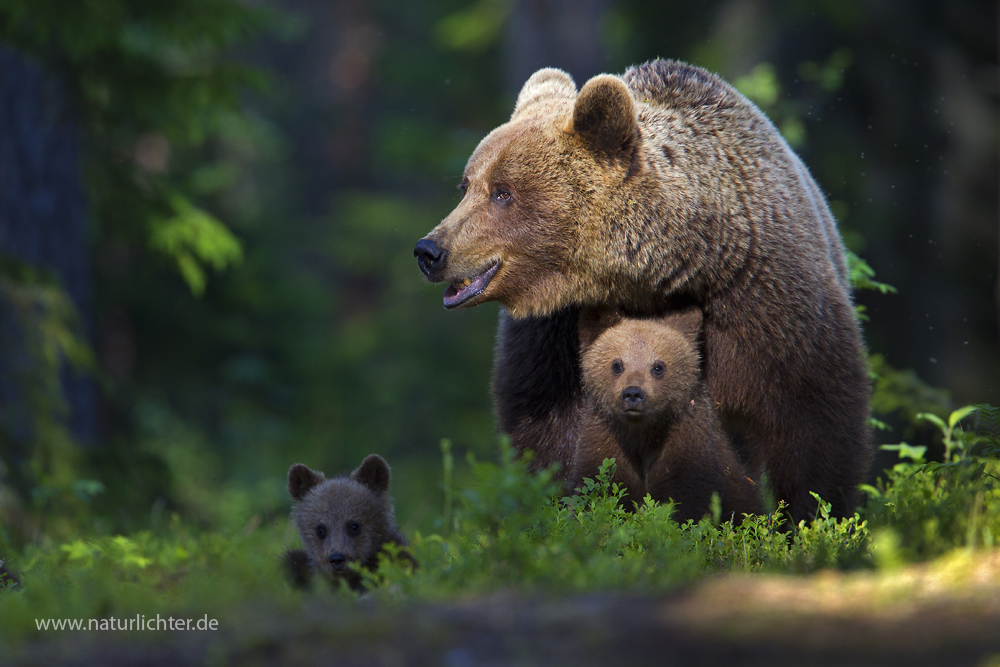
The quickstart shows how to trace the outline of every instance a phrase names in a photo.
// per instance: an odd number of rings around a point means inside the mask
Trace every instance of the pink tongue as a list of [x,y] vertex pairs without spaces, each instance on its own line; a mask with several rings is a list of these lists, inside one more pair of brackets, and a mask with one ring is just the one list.
[[444,294],[444,305],[447,307],[457,305],[474,296],[483,289],[492,277],[495,272],[495,266],[476,277],[468,286],[458,288],[454,285],[449,285]]

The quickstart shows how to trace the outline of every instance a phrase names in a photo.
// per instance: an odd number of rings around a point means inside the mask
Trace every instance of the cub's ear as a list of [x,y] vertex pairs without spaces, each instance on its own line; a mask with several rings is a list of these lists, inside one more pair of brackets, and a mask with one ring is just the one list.
[[581,310],[578,322],[578,334],[581,353],[585,352],[602,333],[622,321],[623,317],[619,311],[608,305],[595,306]]
[[384,459],[377,454],[371,454],[365,458],[361,465],[352,473],[351,478],[360,483],[368,487],[373,491],[377,493],[383,493],[387,491],[389,487],[391,478],[390,469],[388,465]]
[[291,497],[296,500],[301,500],[307,492],[317,485],[325,481],[325,475],[321,472],[312,470],[303,464],[297,463],[290,467],[288,473],[288,491]]
[[625,153],[630,154],[638,142],[639,133],[635,107],[631,93],[623,81],[614,76],[604,74],[591,78],[581,90],[576,100],[572,122],[572,130],[581,136],[593,150],[604,153],[612,157],[619,157]]
[[511,119],[515,118],[541,101],[565,101],[567,110],[571,108],[572,102],[576,95],[576,86],[571,76],[562,70],[551,68],[544,68],[534,73],[526,82],[519,93]]
[[690,342],[694,345],[697,346],[703,330],[703,313],[700,307],[695,306],[691,306],[680,310],[670,311],[663,315],[662,319],[665,324],[678,331]]

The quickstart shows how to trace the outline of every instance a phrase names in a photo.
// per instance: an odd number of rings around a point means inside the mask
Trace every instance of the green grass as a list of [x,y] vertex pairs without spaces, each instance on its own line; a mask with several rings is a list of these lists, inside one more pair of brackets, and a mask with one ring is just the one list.
[[[581,494],[565,497],[549,472],[529,474],[526,463],[504,446],[499,463],[471,461],[468,482],[451,489],[451,448],[443,447],[449,508],[443,511],[437,532],[411,535],[411,550],[421,565],[413,571],[403,561],[385,558],[379,572],[369,575],[373,598],[384,601],[460,599],[509,590],[550,595],[607,590],[662,591],[680,588],[719,573],[805,573],[827,568],[888,571],[907,563],[933,559],[961,550],[985,554],[1000,534],[1000,496],[996,409],[981,405],[977,411],[958,410],[947,420],[935,418],[948,450],[945,462],[927,463],[920,448],[897,445],[901,460],[867,491],[867,501],[852,518],[832,519],[824,502],[816,519],[782,531],[783,506],[770,515],[747,517],[739,527],[715,514],[680,526],[670,519],[673,506],[646,501],[630,513],[618,506],[622,491],[609,483],[613,463],[607,460],[596,480],[588,480]],[[98,535],[61,542],[42,539],[8,558],[21,581],[0,591],[0,635],[6,643],[38,637],[35,618],[166,617],[228,619],[252,607],[278,613],[300,609],[317,595],[353,605],[357,595],[319,583],[307,593],[293,589],[285,580],[280,561],[286,548],[294,548],[299,541],[284,514],[238,516],[235,510],[227,528],[199,531],[175,515],[154,532],[145,531],[126,536]],[[979,431],[962,431],[962,423],[978,416]]]

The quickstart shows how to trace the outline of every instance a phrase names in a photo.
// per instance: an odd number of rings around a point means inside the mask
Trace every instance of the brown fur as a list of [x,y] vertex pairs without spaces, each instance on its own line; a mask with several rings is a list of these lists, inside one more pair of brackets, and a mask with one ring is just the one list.
[[[706,71],[678,62],[656,61],[629,69],[623,76],[595,76],[577,94],[571,77],[555,69],[540,70],[521,90],[512,118],[483,139],[466,166],[464,200],[422,241],[441,251],[440,260],[420,263],[429,280],[450,282],[451,308],[496,300],[506,306],[499,330],[493,386],[499,429],[510,434],[515,447],[534,449],[539,463],[571,461],[583,401],[575,331],[579,307],[611,304],[636,317],[696,304],[704,313],[704,370],[709,392],[753,477],[767,471],[777,498],[788,501],[793,519],[807,518],[816,508],[810,490],[829,500],[838,516],[852,511],[856,485],[864,479],[871,455],[868,415],[869,388],[860,333],[851,301],[842,244],[824,198],[804,166],[764,115],[729,85]],[[466,278],[474,287],[462,292]]]
[[712,493],[719,493],[723,516],[741,520],[743,513],[760,513],[760,503],[753,486],[732,449],[702,380],[697,343],[703,317],[697,307],[651,319],[627,319],[608,307],[582,311],[579,327],[583,386],[590,402],[569,479],[575,487],[586,477],[593,477],[604,458],[616,458],[616,480],[628,490],[627,505],[641,500],[647,494],[660,503],[673,499],[678,505],[675,516],[678,521],[697,520],[709,512]]
[[[308,585],[312,572],[317,571],[335,581],[344,581],[356,591],[362,588],[360,575],[348,566],[353,563],[368,569],[377,568],[379,555],[386,544],[408,545],[395,523],[393,504],[388,492],[391,477],[388,465],[380,456],[372,454],[349,476],[326,479],[322,472],[312,470],[302,464],[293,464],[288,471],[288,492],[296,503],[292,512],[292,520],[298,530],[305,549],[290,551],[286,554],[286,565],[294,583],[301,586]],[[407,553],[402,552],[403,557],[413,560]]]

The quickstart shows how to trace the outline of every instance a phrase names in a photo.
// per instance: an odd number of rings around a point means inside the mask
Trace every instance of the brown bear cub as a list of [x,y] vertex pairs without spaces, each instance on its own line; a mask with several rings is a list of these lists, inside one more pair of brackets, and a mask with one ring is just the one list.
[[577,487],[584,477],[593,477],[604,458],[615,458],[617,470],[614,480],[627,488],[627,506],[648,494],[660,503],[672,499],[678,504],[674,518],[681,522],[691,519],[696,521],[709,512],[712,493],[720,495],[723,518],[741,520],[744,513],[758,513],[762,509],[752,481],[747,477],[714,410],[701,371],[697,344],[702,325],[702,312],[695,307],[649,319],[623,318],[618,312],[605,306],[581,311],[579,326],[583,386],[590,402],[568,481]]
[[[307,586],[315,571],[327,576],[335,583],[346,582],[353,590],[363,590],[360,575],[348,565],[354,562],[368,569],[376,569],[379,555],[386,544],[408,545],[395,522],[392,500],[388,493],[391,476],[388,464],[380,456],[373,454],[366,457],[360,466],[348,476],[327,479],[322,472],[315,471],[302,464],[293,464],[288,471],[288,492],[296,502],[291,518],[306,549],[289,551],[286,556],[286,563],[294,583],[299,586]],[[408,553],[402,551],[401,556],[413,561]]]

